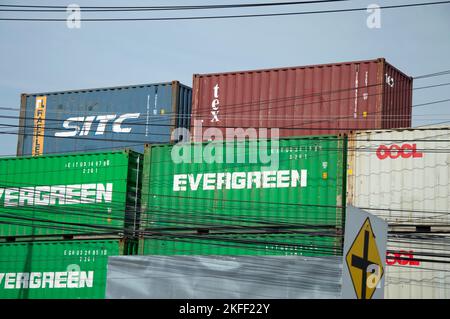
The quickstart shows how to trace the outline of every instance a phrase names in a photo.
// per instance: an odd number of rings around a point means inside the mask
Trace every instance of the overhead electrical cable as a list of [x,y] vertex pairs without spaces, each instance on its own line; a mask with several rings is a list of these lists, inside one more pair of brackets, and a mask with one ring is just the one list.
[[[269,99],[252,102],[247,102],[227,104],[223,104],[222,106],[227,108],[227,110],[234,109],[233,107],[239,108],[245,106],[258,105],[258,106],[274,102],[279,102],[300,99],[312,98],[321,96],[353,91],[357,89],[360,90],[364,88],[368,88],[387,85],[383,82],[381,82],[359,87],[351,87],[331,90],[311,93],[293,96],[288,96],[286,97]],[[432,73],[419,75],[420,79],[440,76],[443,74],[450,74],[450,70],[446,70],[438,72]],[[416,90],[425,89],[443,86],[450,85],[450,81],[438,84],[412,88],[412,90]],[[355,97],[353,94],[351,97],[341,98],[328,101],[329,102],[333,101],[350,100],[354,99]],[[39,93],[32,93],[27,95],[32,95],[43,94],[45,95],[55,93],[55,92],[43,92]],[[402,82],[409,81],[408,78],[403,78],[397,82]],[[375,96],[380,95],[383,93],[374,93],[369,96]],[[130,87],[139,87],[144,85],[134,85]],[[361,98],[364,97],[364,93],[359,96],[356,96]],[[403,91],[409,91],[409,88],[404,88]],[[83,90],[74,90],[77,91],[89,91],[85,89]],[[314,102],[308,104],[315,104],[320,102]],[[16,108],[16,110],[20,110],[20,108]],[[100,89],[95,90],[102,90],[102,88],[98,88]],[[11,108],[7,108],[10,110]]]
[[[283,16],[296,16],[303,15],[322,14],[339,13],[350,12],[367,11],[367,7],[360,7],[358,8],[335,9],[325,10],[308,11],[294,12],[272,13],[246,14],[221,15],[178,17],[157,17],[135,18],[84,18],[79,21],[86,22],[103,22],[148,21],[168,21],[191,20],[225,19],[246,18],[268,17]],[[379,6],[379,9],[383,10],[388,9],[393,9],[430,6],[450,4],[450,1],[439,1],[435,2],[415,3],[409,4],[393,5]],[[27,21],[50,22],[66,22],[68,18],[0,18],[0,21]]]
[[[111,11],[115,12],[126,11],[172,11],[195,10],[229,9],[246,8],[271,7],[304,5],[343,2],[347,2],[351,0],[308,0],[304,1],[278,2],[252,3],[230,4],[202,5],[183,5],[161,6],[80,6],[83,12],[106,12]],[[67,12],[67,6],[57,5],[34,5],[0,4],[0,11],[9,12]]]

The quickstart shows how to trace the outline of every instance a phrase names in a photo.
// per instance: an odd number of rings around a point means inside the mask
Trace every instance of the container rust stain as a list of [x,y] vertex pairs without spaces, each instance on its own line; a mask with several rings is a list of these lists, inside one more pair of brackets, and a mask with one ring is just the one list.
[[193,101],[191,123],[191,128],[201,125],[201,129],[194,133],[193,141],[208,140],[203,135],[207,129],[212,127],[220,130],[222,137],[226,138],[226,128],[280,128],[280,136],[336,134],[360,129],[410,127],[411,123],[412,79],[381,58],[374,60],[285,68],[209,74],[195,74],[193,80]]

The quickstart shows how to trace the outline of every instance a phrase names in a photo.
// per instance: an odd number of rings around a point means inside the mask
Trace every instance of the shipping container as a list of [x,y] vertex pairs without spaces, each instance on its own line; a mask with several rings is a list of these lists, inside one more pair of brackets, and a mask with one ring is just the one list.
[[140,188],[142,180],[140,176],[142,172],[142,155],[127,149],[122,150],[34,157],[0,158],[0,237],[32,237],[70,235],[105,234],[111,233],[121,236],[132,236],[139,222]]
[[[143,152],[144,143],[166,143],[171,141],[171,134],[173,129],[179,127],[188,128],[190,121],[192,89],[176,81],[166,83],[148,84],[128,86],[30,94],[22,94],[17,152],[17,156],[26,155],[38,155],[84,151],[92,151],[116,148],[131,147],[134,151]],[[180,137],[174,136],[173,141]]]
[[[224,128],[258,129],[263,128],[280,128],[280,137],[292,136],[346,133],[350,130],[359,130],[407,127],[411,127],[412,97],[412,79],[388,63],[382,58],[372,60],[259,70],[204,74],[194,74],[193,79],[193,94],[191,124],[191,129],[197,127],[193,137],[194,141],[208,140],[211,134],[219,138],[231,138]],[[218,128],[215,133],[207,128]]]
[[388,252],[385,287],[385,298],[392,299],[450,299],[450,262],[448,252],[448,247],[450,244],[450,236],[446,235],[427,235],[422,234],[414,236],[405,236],[397,235],[388,241]]
[[432,230],[450,226],[450,127],[443,128],[424,128],[397,130],[386,130],[358,132],[349,136],[348,171],[348,187],[347,202],[385,219],[391,227],[402,227],[411,226],[413,231],[418,227],[428,227]]
[[137,249],[137,242],[114,239],[107,240],[93,239],[94,240],[46,241],[40,241],[16,243],[0,243],[0,299],[104,299],[106,290],[106,283],[108,256],[129,255],[136,253]]
[[335,247],[336,243],[334,236],[314,236],[312,229],[309,234],[306,232],[302,233],[288,232],[282,233],[238,234],[216,234],[212,235],[184,234],[180,234],[177,236],[166,235],[162,236],[150,236],[139,241],[139,255],[239,255],[267,256],[271,255],[286,256],[292,255],[307,256],[319,256],[336,255],[336,251]]
[[364,209],[386,220],[389,226],[388,251],[385,293],[385,298],[449,298],[450,294],[449,269],[446,263],[429,261],[434,259],[433,254],[443,254],[450,242],[439,239],[439,233],[450,231],[450,152],[450,127],[425,128],[388,130],[378,130],[357,132],[349,136],[348,151],[347,203]]
[[141,225],[142,234],[153,235],[180,233],[217,234],[226,232],[249,233],[280,233],[307,234],[308,240],[296,242],[299,247],[303,244],[305,251],[310,251],[310,241],[321,247],[325,236],[331,240],[321,248],[337,254],[342,250],[342,232],[345,204],[345,175],[346,138],[338,136],[318,136],[275,140],[254,140],[202,143],[180,143],[173,145],[149,145],[145,147],[143,171]]

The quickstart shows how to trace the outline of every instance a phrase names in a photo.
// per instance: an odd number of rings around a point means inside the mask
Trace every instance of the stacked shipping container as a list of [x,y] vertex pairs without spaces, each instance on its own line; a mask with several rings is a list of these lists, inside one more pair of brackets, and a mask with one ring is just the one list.
[[137,151],[142,152],[144,143],[167,143],[171,141],[171,132],[178,127],[189,128],[191,105],[191,88],[181,84],[177,81],[167,83],[147,84],[118,87],[44,93],[22,94],[17,155],[38,155],[71,152],[102,150],[117,148],[130,147]]
[[[3,280],[0,297],[13,298],[104,298],[107,256],[135,253],[129,246],[134,245],[135,231],[139,221],[142,162],[141,154],[126,150],[106,151],[108,149],[129,147],[142,152],[144,143],[166,143],[179,137],[170,135],[176,127],[189,128],[191,107],[191,89],[176,81],[164,83],[22,95],[17,155],[48,156],[1,159],[0,213],[0,255],[14,257],[9,260],[2,260]],[[80,274],[92,271],[96,279],[89,279],[84,289],[69,289],[70,273],[64,284],[67,289],[47,290],[44,281],[54,286],[52,280],[43,278],[36,278],[42,285],[37,290],[14,276],[25,273],[57,274],[72,267],[78,268]],[[69,238],[84,238],[84,241],[60,241]],[[80,151],[98,152],[66,154]],[[62,281],[53,278],[55,286]]]
[[441,234],[418,234],[400,235],[391,236],[388,242],[388,254],[385,287],[385,298],[419,299],[450,299],[450,265],[448,261],[448,247],[450,243],[450,236]]
[[34,157],[4,158],[0,160],[1,183],[0,188],[0,238],[11,237],[23,237],[28,238],[48,236],[79,235],[109,233],[131,236],[138,222],[140,180],[139,175],[142,170],[142,155],[129,150],[119,150],[106,152]]
[[143,253],[183,254],[217,253],[226,251],[233,254],[263,254],[338,255],[342,250],[343,205],[345,201],[345,138],[336,136],[319,136],[321,137],[285,138],[277,142],[266,140],[216,142],[208,144],[199,143],[171,145],[151,145],[145,148],[143,175],[141,233],[153,235],[142,242]]
[[284,68],[194,75],[191,127],[197,126],[201,123],[203,129],[194,135],[195,141],[207,140],[209,136],[207,129],[213,127],[219,129],[222,136],[226,136],[226,128],[280,128],[280,136],[290,136],[345,133],[354,130],[411,127],[412,79],[382,59],[373,60]]
[[[0,159],[1,184],[0,191],[0,298],[103,298],[105,290],[107,259],[108,255],[131,254],[138,250],[134,238],[136,228],[139,222],[139,213],[142,165],[142,155],[129,150],[112,151],[31,157],[8,158]],[[66,240],[74,238],[82,238],[85,240]]]
[[[24,274],[67,271],[66,289],[71,266],[80,266],[86,289],[89,282],[89,271],[96,268],[101,283],[106,265],[105,255],[136,253],[135,229],[147,237],[140,240],[139,254],[312,255],[339,255],[342,250],[343,207],[346,202],[387,219],[392,229],[399,233],[388,242],[391,259],[387,270],[386,297],[448,297],[450,289],[445,274],[447,267],[428,256],[431,246],[437,253],[448,238],[411,240],[404,232],[419,230],[442,232],[449,223],[449,128],[444,129],[368,131],[350,134],[348,155],[346,139],[336,135],[281,139],[278,146],[266,140],[209,144],[153,145],[145,147],[144,166],[140,155],[130,151],[104,152],[44,157],[0,160],[1,178],[0,236],[5,240],[35,238],[39,241],[0,244],[1,256],[17,256],[18,263],[6,262],[0,272],[1,297],[40,297],[39,290],[26,290]],[[203,127],[201,133],[214,126],[226,137],[225,128],[280,128],[281,136],[342,133],[357,130],[411,127],[412,79],[381,59],[300,67],[215,74],[195,75],[191,118],[191,90],[177,82],[102,89],[23,95],[17,155],[37,155],[130,146],[142,152],[144,143],[169,143],[173,128],[194,126],[199,119]],[[59,297],[103,297],[101,285],[78,294],[70,289]],[[48,252],[62,259],[60,264],[40,264],[39,256]],[[82,241],[45,241],[41,238],[84,236],[98,236]],[[28,285],[43,284],[44,278],[33,274],[35,282],[28,281]],[[87,254],[98,257],[86,264],[81,262]],[[403,254],[414,257],[407,261],[393,258]],[[77,275],[71,274],[72,285],[80,284]],[[107,233],[116,235],[113,239],[100,238]],[[204,135],[194,135],[196,141],[207,139]],[[108,254],[97,255],[107,245]],[[68,253],[83,249],[92,253]],[[244,160],[239,162],[239,150]]]
[[9,243],[0,244],[0,298],[17,299],[45,299],[54,298],[61,299],[65,298],[101,299],[105,298],[107,264],[108,256],[134,254],[137,248],[136,242],[113,239],[91,239],[89,240],[50,241],[41,241]]
[[450,127],[443,128],[432,128],[357,132],[349,137],[348,170],[348,187],[347,202],[370,212],[387,220],[391,231],[395,232],[388,241],[388,249],[409,260],[388,263],[386,297],[393,298],[408,298],[413,297],[430,298],[450,296],[450,285],[448,279],[448,268],[445,263],[433,261],[436,256],[445,255],[445,248],[448,243],[448,237],[440,238],[441,234],[450,231],[450,152]]
[[[435,234],[448,225],[449,158],[447,153],[450,128],[428,129],[391,130],[359,132],[349,137],[348,166],[348,199],[342,191],[345,186],[345,172],[346,142],[344,137],[326,136],[280,139],[278,147],[269,141],[255,141],[203,144],[155,145],[147,146],[143,162],[138,154],[130,151],[121,151],[60,156],[31,157],[1,160],[4,184],[2,188],[2,213],[3,221],[2,236],[36,236],[73,235],[76,227],[80,236],[93,226],[124,234],[133,233],[134,225],[140,224],[140,231],[148,237],[140,241],[139,253],[143,254],[312,255],[340,254],[342,223],[342,201],[364,208],[386,219],[397,233],[388,243],[389,257],[386,286],[386,297],[436,297],[449,295],[445,264],[433,261],[443,251],[442,240],[421,238],[413,240],[401,231],[428,230]],[[107,183],[108,178],[113,183],[111,203],[82,203],[82,185]],[[53,185],[65,186],[67,197],[67,185],[80,185],[80,192],[70,188],[70,198],[54,197],[54,208],[38,203],[51,201]],[[59,201],[70,202],[80,215],[89,206],[92,225],[86,222]],[[140,204],[135,195],[139,188],[139,179],[143,182],[142,203],[142,219],[132,210]],[[26,216],[32,220],[31,224],[12,225],[11,218]],[[3,243],[1,247],[13,251],[30,243]],[[227,154],[234,154],[230,158],[236,162],[242,154],[241,163],[226,162]],[[105,204],[112,205],[113,199],[118,211],[105,209]],[[19,267],[16,272],[9,268],[3,273],[16,273],[27,272]],[[7,287],[18,281],[9,275]],[[49,193],[40,187],[49,186]],[[34,201],[31,210],[25,209]],[[38,174],[29,174],[37,168]],[[58,226],[56,231],[50,224]],[[430,252],[438,254],[430,257]]]
[[364,208],[374,214],[384,218],[391,224],[401,225],[423,225],[437,227],[443,224],[450,225],[450,217],[447,213],[450,207],[450,189],[449,185],[450,173],[449,165],[450,161],[450,155],[448,151],[450,147],[450,128],[439,128],[372,131],[358,132],[349,137],[348,174],[348,202],[356,206]]

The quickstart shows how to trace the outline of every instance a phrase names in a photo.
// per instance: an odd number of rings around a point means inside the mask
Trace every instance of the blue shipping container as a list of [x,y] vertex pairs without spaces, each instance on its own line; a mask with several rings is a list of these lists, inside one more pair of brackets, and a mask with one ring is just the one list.
[[175,81],[166,83],[148,84],[118,87],[55,92],[47,93],[22,94],[17,155],[38,155],[73,152],[100,150],[127,147],[139,152],[143,152],[143,144],[148,143],[166,143],[171,141],[171,133],[174,128],[180,127],[189,128],[191,108],[191,101],[192,89]]

